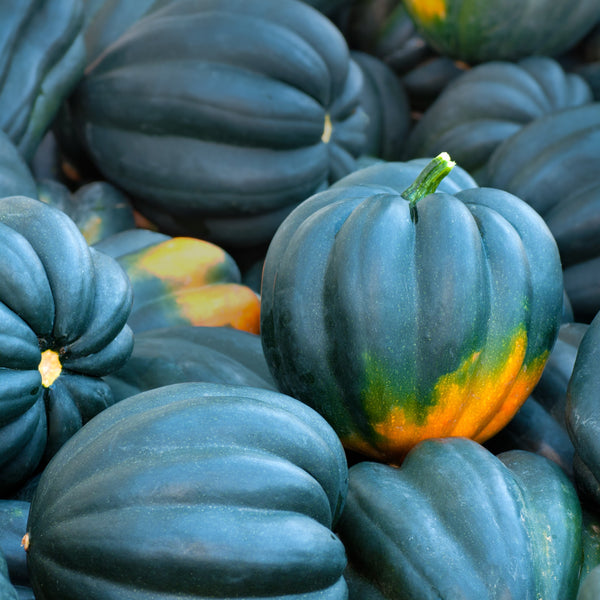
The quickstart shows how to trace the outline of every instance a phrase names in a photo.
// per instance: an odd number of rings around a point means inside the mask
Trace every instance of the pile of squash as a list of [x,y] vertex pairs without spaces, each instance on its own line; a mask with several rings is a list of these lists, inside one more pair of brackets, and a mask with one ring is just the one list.
[[598,0],[478,0],[25,0],[0,4],[0,600],[508,600],[588,600],[600,598],[600,7]]

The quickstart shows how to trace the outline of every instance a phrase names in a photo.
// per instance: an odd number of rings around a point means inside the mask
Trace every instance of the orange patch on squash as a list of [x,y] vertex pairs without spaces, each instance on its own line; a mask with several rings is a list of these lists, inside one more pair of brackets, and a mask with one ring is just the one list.
[[[541,376],[548,354],[543,355],[528,365],[523,363],[527,346],[527,336],[524,330],[517,333],[511,343],[505,359],[493,369],[490,363],[479,363],[486,358],[481,352],[475,352],[463,362],[457,370],[440,377],[432,393],[431,403],[419,413],[414,407],[419,405],[416,398],[394,398],[392,390],[387,392],[382,404],[391,406],[384,420],[371,424],[377,440],[371,442],[353,435],[342,440],[347,448],[378,458],[395,459],[399,462],[410,449],[423,439],[456,436],[467,437],[483,443],[506,425],[525,401]],[[368,413],[368,400],[364,405]]]
[[182,314],[191,324],[199,326],[226,326],[258,334],[260,330],[260,297],[250,288],[241,284],[229,283],[210,285],[198,288],[188,288],[175,295],[175,300]]
[[423,22],[429,22],[435,20],[442,20],[446,18],[447,12],[446,0],[406,0],[406,5],[409,6],[411,11],[417,18]]
[[194,238],[181,236],[167,240],[140,252],[139,259],[136,265],[137,269],[155,276],[166,283],[175,283],[186,286],[193,285],[203,285],[211,281],[210,273],[218,266],[226,261],[228,256],[224,250],[212,243]]

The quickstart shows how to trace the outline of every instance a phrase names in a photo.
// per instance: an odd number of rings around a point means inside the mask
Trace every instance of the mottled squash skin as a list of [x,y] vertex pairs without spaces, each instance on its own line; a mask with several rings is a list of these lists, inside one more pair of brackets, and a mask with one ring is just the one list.
[[452,179],[442,181],[438,192],[423,197],[414,207],[401,195],[415,178],[423,163],[391,163],[364,169],[303,203],[281,226],[270,245],[265,261],[261,292],[261,333],[265,356],[280,389],[318,409],[336,429],[346,447],[372,457],[398,462],[415,443],[429,437],[463,436],[483,442],[506,425],[536,385],[558,333],[563,303],[562,273],[556,244],[543,220],[523,200],[500,190],[474,187],[461,190]]

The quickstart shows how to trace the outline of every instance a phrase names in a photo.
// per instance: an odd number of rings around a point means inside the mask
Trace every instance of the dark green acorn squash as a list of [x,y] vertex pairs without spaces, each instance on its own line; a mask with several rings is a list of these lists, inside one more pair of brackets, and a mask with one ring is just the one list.
[[600,187],[598,177],[600,166],[600,102],[592,102],[584,105],[559,110],[534,120],[499,145],[491,155],[480,183],[508,191],[518,196],[529,204],[544,218],[557,242],[565,274],[564,283],[576,320],[589,323],[600,308],[600,285],[598,285],[600,270]]
[[252,386],[275,390],[275,386],[265,360],[259,336],[248,332],[228,327],[188,326],[176,326],[137,332],[132,355],[122,367],[104,378],[111,388],[116,402],[140,392],[170,384],[191,381],[199,381]]
[[32,585],[38,600],[174,599],[239,598],[344,600],[348,597],[343,572],[346,562],[344,547],[332,531],[343,509],[347,488],[347,463],[339,439],[320,415],[299,401],[276,392],[252,387],[199,383],[185,383],[151,390],[114,404],[87,424],[55,456],[42,475],[31,506],[25,543]]
[[133,333],[126,323],[132,303],[132,291],[128,278],[116,261],[88,246],[74,222],[63,212],[38,200],[22,196],[0,198],[0,328],[2,332],[0,349],[0,496],[8,493],[31,476],[40,463],[48,459],[83,423],[112,402],[110,387],[99,378],[124,364],[133,347]]
[[419,31],[432,47],[442,54],[471,63],[499,60],[514,60],[532,55],[558,56],[577,44],[593,27],[600,20],[600,4],[595,0],[538,0],[534,3],[521,0],[474,0],[404,0],[404,4]]
[[560,109],[589,103],[593,101],[592,91],[582,77],[565,71],[558,62],[548,57],[532,56],[517,62],[499,61],[487,62],[466,71],[454,79],[423,114],[412,130],[405,146],[404,159],[426,156],[433,156],[443,151],[448,152],[454,160],[478,179],[478,172],[483,169],[491,154],[500,143],[518,131],[525,125],[541,116]]
[[348,48],[340,31],[319,11],[298,0],[253,0],[185,0],[172,3],[139,19],[90,66],[70,102],[75,126],[93,161],[106,178],[130,194],[138,210],[161,230],[172,235],[189,235],[227,246],[247,247],[265,243],[292,208],[309,195],[351,171],[365,146],[366,117],[358,104],[363,79],[359,68],[350,58]]
[[[516,450],[495,456],[473,441],[462,438],[429,439],[416,446],[407,456],[401,468],[365,461],[352,466],[349,471],[349,488],[346,506],[337,531],[346,548],[349,563],[355,571],[379,591],[381,600],[506,600],[574,600],[577,591],[582,553],[582,510],[574,487],[556,464],[536,454]],[[363,600],[351,590],[350,600]]]
[[[358,171],[301,204],[280,226],[270,245],[265,261],[261,291],[261,334],[266,360],[280,389],[316,408],[333,425],[347,448],[380,459],[399,462],[412,446],[426,437],[467,436],[483,442],[507,424],[538,382],[558,333],[563,303],[562,272],[556,244],[543,220],[522,200],[504,191],[474,187],[464,189],[464,169],[457,185],[451,174],[440,183],[439,192],[426,195],[415,204],[412,185],[426,161],[378,164]],[[436,189],[427,185],[429,175],[442,176],[449,163],[440,156],[426,167],[425,185],[419,175],[416,195]]]
[[16,2],[2,2],[0,8],[0,127],[10,138],[27,162],[32,158],[39,143],[53,121],[61,104],[70,94],[83,75],[85,64],[85,47],[82,33],[83,13],[81,0],[20,0]]
[[600,507],[600,341],[600,312],[589,326],[579,345],[567,391],[566,420],[568,432],[575,449],[574,468],[577,485],[582,495],[590,500],[596,507]]

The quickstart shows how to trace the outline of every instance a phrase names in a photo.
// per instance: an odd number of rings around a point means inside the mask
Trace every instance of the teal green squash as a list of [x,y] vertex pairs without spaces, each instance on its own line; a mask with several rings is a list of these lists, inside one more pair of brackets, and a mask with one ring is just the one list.
[[294,598],[345,600],[348,595],[343,573],[346,562],[344,547],[332,531],[343,509],[347,488],[347,465],[343,449],[333,430],[316,412],[296,400],[273,391],[251,387],[200,383],[185,383],[151,390],[116,403],[93,419],[59,451],[43,473],[31,504],[25,543],[32,585],[38,600],[105,600],[109,598],[147,599],[264,598],[283,600]]
[[600,271],[600,212],[600,187],[597,174],[600,169],[600,102],[592,102],[580,106],[562,109],[536,119],[508,138],[495,149],[488,161],[480,183],[508,191],[520,197],[534,208],[545,220],[558,244],[565,275],[564,282],[566,292],[571,302],[575,319],[582,322],[590,322],[600,308],[600,291],[596,285]]
[[196,381],[253,386],[273,390],[277,390],[265,361],[259,336],[248,332],[228,327],[188,326],[176,326],[137,332],[133,351],[129,359],[123,366],[104,378],[111,388],[116,401],[150,389],[181,382]]
[[409,100],[408,96],[400,79],[391,68],[378,58],[366,53],[358,51],[351,51],[351,57],[360,68],[363,74],[364,83],[361,95],[361,105],[369,120],[367,131],[367,141],[364,151],[368,155],[390,161],[398,160],[402,157],[404,148],[412,122]]
[[442,54],[471,63],[499,60],[514,60],[532,55],[558,56],[574,46],[587,34],[600,19],[600,5],[594,0],[579,0],[576,4],[569,0],[540,0],[534,3],[517,0],[497,0],[493,3],[486,0],[467,1],[463,0],[405,0],[403,4],[413,20],[417,29],[432,47]]
[[[536,454],[516,450],[495,456],[473,441],[462,438],[428,439],[411,450],[400,469],[366,460],[349,468],[349,488],[346,505],[337,531],[346,548],[349,563],[355,572],[379,592],[376,600],[427,600],[431,599],[496,600],[511,598],[522,600],[574,600],[577,591],[582,553],[582,510],[575,488],[556,464]],[[359,600],[351,588],[350,599]]]
[[600,505],[600,412],[599,408],[600,390],[600,371],[598,367],[600,359],[600,312],[591,322],[579,345],[567,391],[566,420],[568,432],[575,449],[574,468],[576,481],[581,494],[592,502],[596,507]]
[[[556,244],[543,220],[525,202],[505,191],[463,186],[465,179],[473,181],[464,170],[450,173],[436,191],[411,204],[405,191],[417,178],[426,161],[374,165],[358,171],[301,204],[281,225],[271,243],[265,260],[261,291],[261,337],[267,362],[280,389],[316,408],[331,423],[348,449],[397,464],[411,447],[426,437],[467,436],[482,442],[501,430],[525,401],[539,379],[558,333],[563,305],[562,272]],[[445,168],[449,165],[440,156],[423,170]]]
[[8,135],[27,162],[31,159],[43,136],[50,127],[62,102],[66,100],[82,77],[85,65],[85,49],[82,32],[83,18],[82,0],[23,0],[19,2],[2,3],[0,7],[0,108],[0,128]]
[[448,152],[454,160],[478,179],[478,173],[483,170],[492,153],[503,141],[517,132],[525,125],[544,115],[564,108],[586,104],[593,101],[592,92],[585,80],[576,74],[566,72],[557,60],[540,56],[530,56],[517,62],[501,61],[489,61],[468,70],[458,76],[442,90],[438,97],[423,114],[412,130],[405,146],[404,159],[435,155],[443,151]]
[[358,104],[362,81],[360,69],[350,58],[348,47],[340,31],[320,12],[298,0],[267,1],[215,0],[202,2],[186,0],[172,3],[139,19],[89,68],[69,103],[79,139],[104,177],[130,195],[137,209],[161,230],[171,235],[189,235],[227,246],[248,247],[267,243],[281,221],[293,207],[312,193],[351,171],[365,144],[366,117]]
[[112,402],[110,388],[100,377],[123,365],[133,348],[133,334],[127,323],[132,301],[132,289],[126,274],[115,260],[88,246],[74,222],[63,212],[38,200],[22,196],[0,198],[0,303],[1,342],[0,352],[0,495],[8,494],[32,475],[37,467],[48,459],[83,423]]

